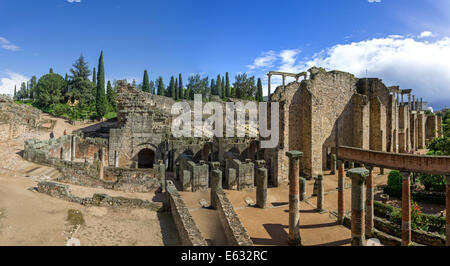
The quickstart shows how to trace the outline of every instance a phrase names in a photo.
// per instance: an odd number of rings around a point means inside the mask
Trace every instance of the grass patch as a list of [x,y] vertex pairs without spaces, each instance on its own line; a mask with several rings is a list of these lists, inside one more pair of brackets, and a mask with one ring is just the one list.
[[75,226],[79,225],[83,225],[85,221],[81,212],[82,211],[71,209],[67,211],[69,212],[68,213],[67,220],[70,224]]

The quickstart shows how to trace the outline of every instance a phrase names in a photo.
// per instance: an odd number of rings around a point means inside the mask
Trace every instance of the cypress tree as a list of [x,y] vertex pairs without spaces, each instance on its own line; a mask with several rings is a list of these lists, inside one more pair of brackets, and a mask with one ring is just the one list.
[[226,96],[228,97],[232,97],[231,86],[230,88],[229,74],[230,73],[226,72],[226,82],[225,86],[226,90]]
[[180,72],[179,77],[179,99],[184,99],[184,90],[182,78],[182,74]]
[[215,88],[216,87],[215,82],[214,78],[213,80],[212,78],[211,81],[210,90],[212,95],[217,95]]
[[95,89],[97,86],[97,74],[96,69],[94,66],[93,73],[93,77],[92,81],[94,85]]
[[222,91],[222,98],[225,98],[226,96],[226,91],[224,77],[222,77],[221,87]]
[[14,87],[14,94],[13,99],[16,100],[17,94],[16,84]]
[[262,83],[260,78],[258,78],[257,85],[256,100],[259,102],[263,102],[263,92]]
[[144,74],[143,81],[142,89],[145,93],[146,92],[150,93],[150,87],[149,78],[147,70],[144,70]]
[[175,93],[176,95],[175,86],[175,81],[173,76],[171,76],[171,79],[169,85],[169,91],[170,95],[169,96],[173,98],[174,100],[175,98]]
[[175,92],[174,99],[177,100],[179,99],[179,89],[178,78],[176,78],[175,85]]
[[164,90],[165,90],[162,76],[161,75],[158,79],[158,95],[163,96],[164,96]]
[[98,70],[97,81],[97,87],[96,104],[96,108],[97,114],[101,119],[106,113],[107,109],[107,105],[105,91],[105,76],[104,67],[103,56],[103,52],[102,50],[99,60]]
[[220,73],[217,77],[216,82],[216,87],[215,85],[217,94],[221,99],[223,97],[222,92],[221,80]]
[[113,88],[110,81],[108,81],[107,86],[107,99],[109,104],[114,111],[116,111],[116,96]]

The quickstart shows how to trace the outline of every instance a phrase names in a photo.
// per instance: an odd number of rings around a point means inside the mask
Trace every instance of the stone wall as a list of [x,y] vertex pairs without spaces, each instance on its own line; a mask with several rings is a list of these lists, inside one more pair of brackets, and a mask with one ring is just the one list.
[[168,200],[171,212],[183,246],[207,246],[206,240],[202,235],[200,231],[194,221],[187,207],[182,198],[178,192],[174,184],[170,181],[168,181],[166,187],[166,193]]
[[241,222],[232,205],[228,199],[223,189],[219,188],[213,196],[217,197],[216,198],[217,208],[219,215],[220,222],[224,231],[227,240],[227,244],[231,246],[252,246],[253,243],[247,232],[245,228]]
[[81,204],[87,206],[117,207],[135,208],[139,208],[148,209],[155,211],[163,211],[163,207],[162,203],[157,203],[146,200],[125,198],[123,197],[113,197],[106,194],[95,194],[91,197],[84,198],[78,197],[72,194],[68,185],[45,181],[43,182],[39,182],[36,191],[57,198],[67,201]]
[[225,169],[234,169],[236,174],[235,178],[235,182],[230,182],[229,171],[226,175],[226,184],[233,184],[232,187],[226,187],[229,189],[245,190],[254,188],[255,181],[254,176],[254,164],[249,160],[242,162],[238,159],[230,158],[226,160],[226,164]]
[[[177,177],[180,181],[183,191],[190,191],[194,192],[199,191],[207,191],[209,184],[209,165],[202,161],[197,164],[193,161],[193,157],[191,155],[181,154],[179,161],[179,165],[177,168]],[[189,173],[184,173],[187,171]]]

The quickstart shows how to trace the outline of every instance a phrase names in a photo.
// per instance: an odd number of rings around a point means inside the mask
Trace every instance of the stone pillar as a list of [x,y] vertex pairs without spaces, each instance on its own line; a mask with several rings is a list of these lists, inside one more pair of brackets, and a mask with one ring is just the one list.
[[299,160],[303,155],[303,153],[298,151],[290,151],[285,153],[289,158],[289,232],[288,241],[289,245],[297,246],[301,245],[300,228],[300,223],[299,192]]
[[266,208],[267,202],[267,194],[268,174],[268,170],[265,168],[261,167],[256,169],[256,202],[256,206],[260,208]]
[[283,86],[287,85],[285,83],[286,78],[285,75],[282,75],[282,82]]
[[412,94],[408,93],[408,105],[411,111],[412,108],[411,103],[411,95]]
[[450,175],[447,175],[446,178],[446,246],[450,246]]
[[222,171],[218,170],[213,170],[211,173],[211,194],[210,199],[211,203],[211,207],[215,209],[217,208],[216,196],[217,190],[222,188]]
[[101,181],[102,180],[104,179],[104,163],[105,159],[104,161],[105,155],[105,148],[101,148],[99,154],[99,163],[100,171],[99,175]]
[[271,74],[268,74],[268,101],[272,100],[271,99]]
[[423,111],[423,98],[420,98],[420,103],[419,110],[422,111]]
[[351,245],[354,246],[365,246],[365,220],[364,187],[365,181],[370,172],[364,168],[356,168],[348,171],[346,175],[352,179],[352,192],[351,200],[352,204],[351,219],[351,232],[352,236]]
[[402,180],[403,180],[402,185],[402,246],[408,246],[411,242],[411,202],[410,179],[410,172],[401,172]]
[[374,183],[373,168],[374,167],[370,166],[365,167],[369,170],[369,174],[366,183],[366,233],[368,236],[372,236],[374,232]]
[[300,201],[302,201],[306,200],[306,179],[304,178],[300,178]]
[[115,151],[114,154],[114,165],[117,169],[119,166],[119,155],[118,151]]
[[331,174],[334,175],[336,174],[336,154],[331,154]]
[[339,161],[338,164],[338,223],[341,224],[343,223],[345,214],[345,203],[344,199],[345,183],[344,172],[345,174],[345,166],[344,161]]
[[74,161],[76,158],[76,136],[72,135],[71,138],[71,161]]
[[162,160],[159,160],[157,164],[154,165],[154,168],[156,175],[160,182],[161,190],[162,192],[166,191],[166,183],[165,166]]
[[416,110],[416,106],[415,95],[411,96],[413,97],[413,99],[412,102],[413,100],[412,106],[412,110]]
[[318,175],[317,180],[318,185],[317,200],[317,209],[319,212],[323,212],[324,210],[323,205],[324,207],[324,192],[323,179],[323,175]]

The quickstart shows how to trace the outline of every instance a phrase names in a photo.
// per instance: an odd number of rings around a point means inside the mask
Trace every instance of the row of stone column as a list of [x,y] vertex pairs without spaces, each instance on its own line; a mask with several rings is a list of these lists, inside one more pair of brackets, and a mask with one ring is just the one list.
[[[366,166],[367,169],[363,168],[355,168],[351,169],[347,172],[347,176],[351,178],[352,182],[351,201],[351,221],[352,245],[357,246],[365,245],[365,235],[374,236],[374,179],[372,166]],[[405,171],[401,171],[402,181],[402,246],[408,246],[412,242],[411,235],[411,186],[410,182],[411,172]],[[344,163],[339,161],[338,188],[338,222],[342,223],[345,215],[344,196]],[[450,247],[450,175],[446,175],[446,208],[447,212],[446,219],[446,245]],[[365,185],[366,190],[363,189]]]
[[[255,176],[256,182],[256,207],[265,209],[267,206],[267,198],[268,176],[268,170],[262,166],[266,163],[263,161],[259,161]],[[211,203],[211,207],[215,209],[217,208],[217,204],[215,194],[217,190],[222,188],[222,179],[223,177],[221,169],[220,171],[217,164],[216,164],[211,172],[211,198],[210,196]]]

